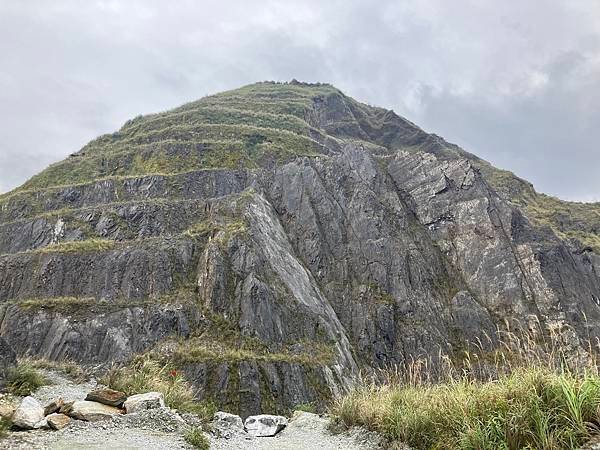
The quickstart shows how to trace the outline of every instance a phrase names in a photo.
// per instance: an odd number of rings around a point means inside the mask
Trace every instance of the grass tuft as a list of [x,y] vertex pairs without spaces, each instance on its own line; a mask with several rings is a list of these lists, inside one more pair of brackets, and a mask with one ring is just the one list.
[[184,437],[187,443],[198,449],[203,450],[208,450],[210,447],[210,443],[208,439],[204,434],[201,428],[194,427],[187,431]]
[[48,384],[44,376],[28,361],[19,362],[19,363],[16,367],[9,370],[7,380],[7,391],[13,395],[22,396],[26,396],[30,395],[40,387],[44,385]]
[[42,247],[31,251],[33,253],[43,254],[52,253],[83,253],[107,251],[113,249],[115,245],[115,241],[103,239],[87,239],[89,240],[63,242]]

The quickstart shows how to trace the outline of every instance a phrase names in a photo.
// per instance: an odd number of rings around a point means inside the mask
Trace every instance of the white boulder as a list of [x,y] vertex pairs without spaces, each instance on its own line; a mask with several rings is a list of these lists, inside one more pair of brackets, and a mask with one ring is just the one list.
[[30,396],[26,396],[21,402],[13,414],[12,421],[14,425],[22,429],[34,429],[37,424],[44,420],[44,409],[40,402]]
[[127,398],[127,399],[124,403],[124,408],[128,414],[138,412],[144,410],[160,408],[165,407],[164,398],[162,393],[158,392],[149,392],[147,393],[134,395]]
[[246,434],[244,428],[243,422],[240,416],[220,411],[215,413],[212,424],[212,428],[217,436],[227,439],[239,434]]
[[251,435],[257,437],[267,437],[274,436],[288,425],[288,419],[282,416],[268,415],[258,415],[256,416],[251,416],[246,419],[244,426],[247,432]]

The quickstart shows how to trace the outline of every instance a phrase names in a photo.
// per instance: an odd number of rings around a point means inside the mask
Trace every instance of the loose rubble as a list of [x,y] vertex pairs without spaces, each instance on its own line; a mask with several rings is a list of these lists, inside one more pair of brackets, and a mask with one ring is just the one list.
[[246,433],[243,422],[240,416],[220,411],[215,413],[211,427],[214,434],[224,439],[230,439],[237,435],[245,435]]

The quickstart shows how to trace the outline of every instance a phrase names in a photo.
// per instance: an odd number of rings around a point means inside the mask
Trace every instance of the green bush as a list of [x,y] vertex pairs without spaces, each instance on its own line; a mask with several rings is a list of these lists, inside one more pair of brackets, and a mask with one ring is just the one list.
[[48,384],[43,375],[28,362],[22,362],[9,371],[7,379],[7,391],[13,395],[24,396],[30,395],[41,386]]
[[186,442],[187,442],[194,447],[201,450],[208,450],[210,446],[209,440],[203,433],[202,429],[195,427],[186,432],[185,437]]

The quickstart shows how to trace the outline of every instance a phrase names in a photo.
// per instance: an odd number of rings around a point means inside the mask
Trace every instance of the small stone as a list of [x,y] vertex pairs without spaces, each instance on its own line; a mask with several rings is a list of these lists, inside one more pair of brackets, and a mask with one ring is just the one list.
[[55,430],[59,430],[65,428],[70,423],[71,419],[66,415],[58,413],[54,413],[46,417],[47,422],[50,428]]
[[122,392],[106,388],[104,389],[98,389],[94,390],[87,394],[85,400],[97,402],[107,405],[115,407],[121,407],[127,398],[126,394]]
[[61,412],[73,418],[86,421],[96,421],[108,419],[121,413],[119,409],[114,407],[95,402],[83,400],[84,401],[76,401],[69,405],[61,408]]
[[58,400],[53,401],[44,408],[44,415],[47,416],[54,413],[58,412],[64,404],[64,402],[62,398],[56,399]]
[[251,416],[247,418],[244,424],[246,431],[251,435],[257,437],[267,437],[274,436],[288,425],[288,419],[282,416],[266,415],[258,415],[256,416]]
[[149,392],[147,393],[134,395],[127,398],[127,399],[124,403],[124,407],[127,413],[128,414],[144,410],[152,409],[161,408],[165,406],[163,394],[158,392]]
[[34,425],[33,429],[46,429],[50,427],[46,418],[45,418],[43,419]]
[[12,419],[13,424],[18,427],[24,429],[33,429],[38,423],[44,419],[44,409],[40,403],[34,398],[30,396],[26,396],[21,402],[13,414]]

